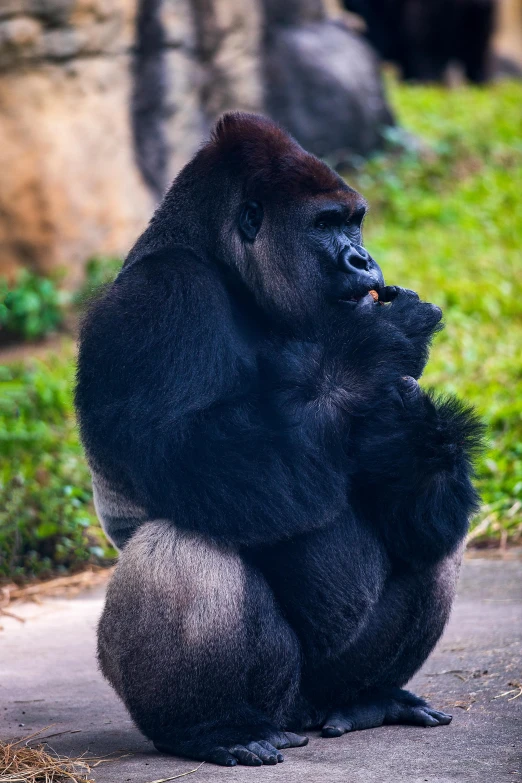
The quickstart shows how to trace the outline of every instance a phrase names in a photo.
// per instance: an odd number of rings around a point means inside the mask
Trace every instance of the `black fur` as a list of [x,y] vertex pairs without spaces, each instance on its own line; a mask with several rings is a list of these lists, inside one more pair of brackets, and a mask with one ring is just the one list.
[[401,69],[404,79],[420,81],[442,81],[448,65],[454,61],[462,65],[465,76],[473,83],[484,83],[489,77],[490,44],[494,28],[495,0],[344,0],[345,7],[363,17],[367,27],[367,38],[384,59],[396,63]]
[[[209,142],[180,174],[112,287],[92,308],[81,331],[76,400],[83,439],[100,493],[98,506],[103,520],[103,490],[113,505],[124,501],[140,510],[121,522],[124,512],[104,518],[109,533],[123,549],[99,630],[100,664],[142,730],[162,750],[226,764],[278,763],[281,748],[305,742],[288,731],[322,726],[325,737],[390,721],[436,726],[451,720],[401,689],[426,658],[441,633],[451,605],[460,545],[477,498],[470,482],[470,460],[481,430],[471,411],[453,399],[439,400],[418,387],[432,335],[440,326],[441,311],[407,290],[384,286],[381,270],[361,246],[362,199],[330,170],[269,121],[255,116],[232,114],[221,118]],[[375,303],[368,289],[377,288],[383,303]]]

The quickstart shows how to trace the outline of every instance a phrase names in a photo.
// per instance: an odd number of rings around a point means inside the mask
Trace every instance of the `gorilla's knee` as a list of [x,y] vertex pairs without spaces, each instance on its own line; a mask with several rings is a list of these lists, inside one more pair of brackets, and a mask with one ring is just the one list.
[[[177,645],[203,646],[227,635],[242,632],[246,579],[245,567],[239,555],[232,550],[205,540],[196,534],[180,531],[171,523],[161,520],[147,523],[138,530],[125,547],[108,591],[106,606],[100,627],[101,635],[106,627],[111,629],[109,637],[114,637],[114,627],[120,627],[127,634],[142,633],[145,627],[156,645],[164,645],[167,638],[173,657]],[[136,613],[140,618],[140,623],[136,625]]]
[[156,737],[155,716],[161,716],[162,724],[171,724],[181,720],[189,726],[212,718],[211,711],[226,712],[230,704],[248,703],[275,719],[291,706],[299,678],[299,650],[296,638],[280,614],[269,588],[261,575],[234,550],[178,529],[169,522],[155,521],[143,525],[126,545],[108,590],[106,605],[99,625],[99,658],[103,672],[123,699],[140,728],[149,736]]

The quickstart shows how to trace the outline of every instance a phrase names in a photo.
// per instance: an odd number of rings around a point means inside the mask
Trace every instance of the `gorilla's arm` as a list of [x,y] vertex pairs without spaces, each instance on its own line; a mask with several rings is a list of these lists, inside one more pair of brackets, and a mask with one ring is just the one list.
[[344,302],[324,310],[310,326],[307,339],[291,339],[275,340],[267,352],[262,370],[266,391],[285,420],[300,428],[305,437],[342,437],[343,426],[350,426],[351,417],[372,416],[381,409],[383,401],[404,375],[420,378],[427,360],[430,344],[434,333],[439,330],[442,313],[438,307],[421,301],[413,291],[387,286],[381,293],[388,303],[385,307],[375,303],[370,294],[356,303]]
[[421,563],[438,561],[457,547],[465,535],[470,515],[477,507],[478,497],[470,481],[472,458],[481,444],[482,426],[470,409],[455,398],[437,399],[421,390],[414,378],[405,378],[398,384],[395,395],[390,394],[373,416],[356,421],[352,429],[350,441],[354,463],[353,502],[357,509],[380,530],[389,550],[398,558]]
[[82,329],[78,374],[77,403],[83,437],[91,465],[145,508],[152,518],[165,518],[205,534],[243,545],[270,543],[328,524],[347,505],[347,481],[345,469],[321,444],[303,438],[292,428],[282,428],[270,405],[261,399],[256,354],[245,326],[240,329],[235,322],[229,298],[217,272],[188,253],[178,251],[143,260],[125,269],[113,286],[91,310]]

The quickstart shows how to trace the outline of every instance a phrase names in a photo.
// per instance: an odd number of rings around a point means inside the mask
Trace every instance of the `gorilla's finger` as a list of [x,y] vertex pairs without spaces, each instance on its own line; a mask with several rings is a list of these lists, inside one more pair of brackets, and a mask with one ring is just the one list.
[[236,758],[241,764],[248,766],[260,766],[264,763],[257,755],[248,748],[241,745],[236,745],[232,747],[231,746],[230,751]]
[[385,286],[379,289],[378,288],[379,300],[381,302],[390,302],[398,296],[399,290],[396,286]]
[[397,286],[386,286],[378,290],[379,296],[379,301],[384,302],[391,302],[399,297],[409,297],[413,300],[418,301],[419,297],[415,291]]
[[270,734],[267,741],[277,749],[285,749],[291,747],[290,741],[287,737],[286,733],[281,731],[282,732],[272,733]]
[[438,306],[434,304],[430,303],[425,303],[430,309],[431,321],[434,323],[438,323],[442,319],[443,315],[442,309]]
[[391,404],[395,406],[400,410],[405,408],[405,403],[401,392],[397,386],[394,386],[389,389],[389,400]]
[[418,400],[422,392],[421,388],[416,379],[411,376],[403,376],[400,381],[398,388],[401,399],[404,406],[407,407]]
[[341,712],[339,711],[329,715],[322,729],[322,736],[328,738],[338,737],[355,728],[354,722],[348,712]]
[[419,301],[419,295],[414,291],[410,289],[404,288],[399,288],[399,295],[406,296],[414,300]]
[[338,726],[324,725],[321,733],[323,738],[333,738],[341,736],[345,733],[345,729]]

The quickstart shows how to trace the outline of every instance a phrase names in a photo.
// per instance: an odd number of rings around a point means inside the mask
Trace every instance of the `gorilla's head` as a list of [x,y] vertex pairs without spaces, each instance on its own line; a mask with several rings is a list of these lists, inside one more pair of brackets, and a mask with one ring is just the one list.
[[286,318],[310,318],[322,305],[361,299],[370,289],[381,287],[384,283],[380,268],[363,247],[361,226],[366,210],[365,200],[324,163],[302,149],[288,134],[267,118],[244,113],[227,113],[217,122],[210,139],[178,176],[156,216],[168,229],[169,239],[188,246],[239,275],[263,308]]

